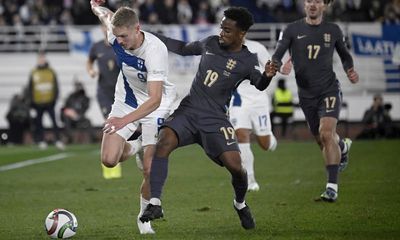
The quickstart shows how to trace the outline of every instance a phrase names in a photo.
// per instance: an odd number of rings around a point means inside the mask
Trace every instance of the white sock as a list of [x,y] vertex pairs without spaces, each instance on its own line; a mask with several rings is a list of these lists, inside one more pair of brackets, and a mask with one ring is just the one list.
[[156,205],[161,206],[161,200],[158,198],[151,198],[149,202],[150,203],[153,205]]
[[244,208],[245,207],[246,207],[245,201],[241,202],[243,203],[238,203],[234,198],[234,205],[236,209],[240,210]]
[[141,194],[140,197],[140,214],[138,215],[142,215],[142,214],[146,208],[149,203],[149,200],[144,199]]
[[140,142],[137,138],[136,140],[128,141],[127,142],[131,147],[129,152],[128,153],[129,156],[131,156],[135,154],[139,151],[142,146],[141,145],[141,140]]
[[274,151],[277,147],[277,143],[278,145],[276,137],[272,134],[268,136],[270,136],[270,144],[268,150],[270,151]]
[[332,183],[327,183],[326,188],[330,188],[336,191],[337,193],[338,191],[338,184]]
[[245,169],[246,169],[248,178],[248,183],[250,183],[255,182],[254,169],[254,156],[251,149],[250,144],[251,143],[239,143],[239,148],[241,152],[242,164]]

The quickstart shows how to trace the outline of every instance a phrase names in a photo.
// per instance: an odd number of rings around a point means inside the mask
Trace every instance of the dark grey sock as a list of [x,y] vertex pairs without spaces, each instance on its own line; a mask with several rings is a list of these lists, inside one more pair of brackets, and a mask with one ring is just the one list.
[[162,158],[154,157],[152,161],[150,176],[151,196],[153,198],[161,198],[162,189],[166,180],[168,173],[168,158]]
[[332,183],[337,184],[338,174],[339,165],[327,165],[326,167],[328,175],[328,183]]
[[246,172],[241,173],[243,174],[236,175],[232,175],[232,183],[235,193],[235,198],[236,202],[240,203],[244,202],[247,189],[248,185],[247,174]]

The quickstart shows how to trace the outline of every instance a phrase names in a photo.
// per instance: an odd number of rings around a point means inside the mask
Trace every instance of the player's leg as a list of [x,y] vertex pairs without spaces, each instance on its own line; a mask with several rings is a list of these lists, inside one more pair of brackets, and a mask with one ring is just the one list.
[[144,222],[140,221],[140,218],[147,207],[149,205],[150,201],[151,194],[150,193],[150,172],[152,159],[155,151],[155,146],[153,143],[152,145],[148,145],[143,147],[142,171],[143,175],[143,180],[141,186],[140,193],[141,191],[140,198],[140,211],[137,217],[137,225],[140,232],[140,234],[154,234],[155,232],[152,228],[150,222]]
[[168,166],[169,156],[172,151],[178,146],[178,138],[175,132],[170,127],[166,126],[161,129],[159,134],[159,138],[156,145],[156,149],[151,163],[150,176],[150,187],[151,197],[150,202],[144,212],[140,218],[141,222],[146,222],[163,217],[163,212],[161,206],[161,198],[162,190],[166,180],[168,173]]
[[122,155],[126,144],[126,140],[118,134],[116,133],[111,134],[105,133],[103,133],[101,148],[101,161],[105,167],[111,168],[116,166],[120,161],[120,159]]
[[219,159],[231,174],[231,179],[234,190],[235,191],[234,208],[238,214],[241,222],[242,227],[246,229],[251,229],[255,228],[255,222],[250,210],[248,206],[245,201],[245,197],[247,189],[247,175],[245,169],[242,167],[240,153],[237,151],[227,151],[222,153],[219,157]]
[[[99,86],[98,86],[96,95],[99,106],[104,119],[107,119],[111,111],[111,107],[114,101],[114,94],[106,94],[104,90]],[[107,179],[117,178],[122,177],[122,169],[121,164],[118,163],[117,165],[111,168],[107,167],[103,164],[101,164],[102,166],[102,173],[104,178]]]
[[248,181],[248,191],[257,191],[259,190],[259,186],[255,178],[254,167],[254,155],[251,149],[250,138],[250,129],[248,129],[240,128],[235,131],[237,138],[241,156],[242,160],[242,164],[245,169],[247,173]]

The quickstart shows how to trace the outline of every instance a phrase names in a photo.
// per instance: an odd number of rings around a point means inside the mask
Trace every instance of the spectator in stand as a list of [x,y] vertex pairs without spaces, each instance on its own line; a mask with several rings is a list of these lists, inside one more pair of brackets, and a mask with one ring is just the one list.
[[163,2],[158,5],[157,10],[158,15],[161,23],[164,24],[174,24],[178,23],[177,16],[177,11],[175,3],[175,0],[163,0]]
[[159,18],[157,12],[155,1],[156,0],[145,0],[145,1],[139,8],[140,16],[140,20],[141,22],[145,22],[150,24],[154,24],[159,22]]
[[386,23],[392,23],[399,24],[400,22],[400,0],[393,0],[388,4],[386,6],[384,12],[384,18]]
[[189,24],[192,22],[193,14],[192,8],[188,0],[178,0],[177,9],[177,13],[178,23],[181,24]]
[[208,2],[204,0],[203,0],[198,3],[198,8],[195,14],[194,24],[207,24],[214,23],[215,21],[215,17],[213,12]]

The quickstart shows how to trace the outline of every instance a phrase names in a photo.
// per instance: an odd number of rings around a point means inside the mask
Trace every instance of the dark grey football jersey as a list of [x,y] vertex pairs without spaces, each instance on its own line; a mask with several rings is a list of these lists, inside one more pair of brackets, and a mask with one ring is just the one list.
[[345,45],[344,37],[338,25],[324,21],[318,25],[310,25],[306,23],[305,19],[301,19],[288,25],[286,29],[281,34],[276,50],[272,57],[273,60],[280,62],[287,49],[289,50],[294,68],[296,80],[300,97],[311,98],[327,92],[339,89],[339,83],[333,70],[333,56],[335,48],[341,59],[345,72],[353,66],[353,60]]
[[117,64],[116,56],[111,46],[105,44],[104,40],[102,40],[97,42],[92,46],[90,50],[89,57],[92,61],[96,60],[99,71],[98,83],[98,87],[104,92],[108,94],[106,95],[114,96],[115,88],[119,72],[119,68]]
[[197,111],[201,110],[215,116],[226,116],[226,112],[233,92],[243,79],[249,79],[251,83],[260,90],[266,89],[271,79],[267,79],[259,70],[258,60],[256,55],[252,53],[244,46],[240,52],[229,52],[220,46],[218,36],[213,36],[197,41],[186,44],[186,43],[157,35],[166,45],[169,50],[180,55],[201,55],[199,67],[193,82],[189,93],[182,101],[180,105],[189,111]]

